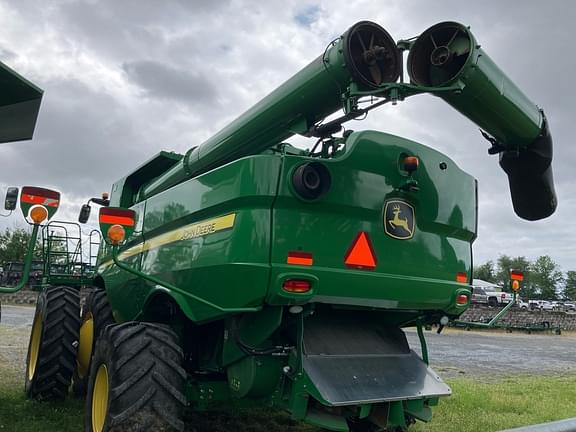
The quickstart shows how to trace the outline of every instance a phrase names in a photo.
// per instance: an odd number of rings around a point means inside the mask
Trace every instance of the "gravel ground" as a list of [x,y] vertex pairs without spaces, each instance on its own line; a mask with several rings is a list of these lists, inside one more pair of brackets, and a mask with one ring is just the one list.
[[27,351],[30,330],[25,328],[10,328],[0,325],[0,362],[3,366],[3,370],[10,370],[12,376],[22,376],[22,383],[24,382],[25,366],[25,362]]

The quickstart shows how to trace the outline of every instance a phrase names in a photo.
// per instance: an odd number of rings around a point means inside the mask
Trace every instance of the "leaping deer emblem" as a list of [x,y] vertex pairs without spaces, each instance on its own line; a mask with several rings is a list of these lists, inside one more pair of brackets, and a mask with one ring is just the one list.
[[400,216],[401,210],[399,205],[394,205],[392,209],[392,210],[394,214],[394,218],[390,220],[388,220],[388,222],[393,229],[400,227],[404,230],[409,233],[410,237],[413,233],[409,226],[408,222],[408,218],[403,218],[405,219],[400,218]]

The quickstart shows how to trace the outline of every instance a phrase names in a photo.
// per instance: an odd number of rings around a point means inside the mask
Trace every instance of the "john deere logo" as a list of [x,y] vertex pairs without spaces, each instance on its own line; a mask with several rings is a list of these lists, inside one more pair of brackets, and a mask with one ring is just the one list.
[[406,240],[412,238],[414,233],[414,208],[410,205],[403,201],[396,200],[386,201],[384,212],[384,226],[386,234],[396,239]]

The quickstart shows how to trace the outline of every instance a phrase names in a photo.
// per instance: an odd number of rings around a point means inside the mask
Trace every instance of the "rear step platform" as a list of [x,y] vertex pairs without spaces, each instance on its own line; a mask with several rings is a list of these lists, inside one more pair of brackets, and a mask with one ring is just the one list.
[[360,320],[334,320],[311,319],[305,324],[303,369],[326,403],[333,406],[350,405],[437,397],[451,395],[451,390],[440,378],[409,346],[404,332],[396,327],[384,327]]

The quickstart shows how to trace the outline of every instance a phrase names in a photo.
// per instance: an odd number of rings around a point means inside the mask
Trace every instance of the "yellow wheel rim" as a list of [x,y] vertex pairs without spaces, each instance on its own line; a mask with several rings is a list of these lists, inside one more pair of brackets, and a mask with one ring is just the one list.
[[35,374],[40,349],[42,332],[42,315],[38,313],[35,317],[32,330],[29,350],[28,371],[28,379],[32,380]]
[[103,432],[108,409],[108,398],[109,386],[107,369],[105,364],[101,364],[98,369],[94,384],[92,398],[92,426],[93,432]]
[[77,367],[78,375],[82,378],[88,375],[92,353],[94,334],[94,321],[91,313],[87,313],[84,321],[80,329],[78,353],[77,354]]

